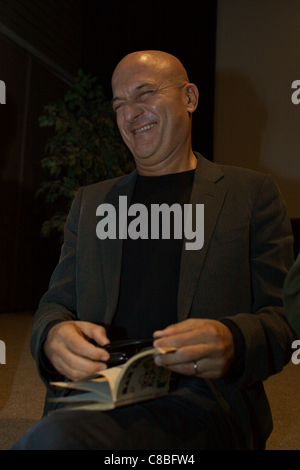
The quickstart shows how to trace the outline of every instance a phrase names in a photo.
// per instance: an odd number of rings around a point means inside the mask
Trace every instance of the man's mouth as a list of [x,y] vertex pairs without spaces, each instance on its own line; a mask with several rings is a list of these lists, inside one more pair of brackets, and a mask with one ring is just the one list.
[[148,125],[134,131],[132,132],[135,134],[139,133],[146,130],[149,130],[157,125],[156,124],[155,122],[154,124]]

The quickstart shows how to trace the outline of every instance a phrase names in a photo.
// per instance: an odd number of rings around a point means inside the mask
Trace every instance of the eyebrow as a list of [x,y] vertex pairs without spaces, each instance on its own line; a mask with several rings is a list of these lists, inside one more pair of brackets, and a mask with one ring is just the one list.
[[[141,89],[148,86],[149,88],[149,86],[153,87],[153,83],[146,83],[148,82],[140,84],[136,87],[133,93],[140,90]],[[111,100],[111,104],[112,104],[116,101],[118,100],[122,101],[123,100],[124,102],[124,99],[119,97],[116,97]]]

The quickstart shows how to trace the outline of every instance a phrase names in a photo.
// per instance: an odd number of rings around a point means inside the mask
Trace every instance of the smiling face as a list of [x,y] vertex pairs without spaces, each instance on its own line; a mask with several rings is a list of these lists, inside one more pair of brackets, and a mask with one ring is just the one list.
[[198,100],[198,91],[195,85],[189,84],[187,75],[181,63],[174,57],[164,53],[152,51],[131,54],[123,59],[117,67],[112,77],[113,99],[112,103],[117,117],[117,123],[123,139],[133,155],[138,169],[141,174],[160,174],[179,171],[189,165],[194,158],[191,148],[191,116],[197,106]]

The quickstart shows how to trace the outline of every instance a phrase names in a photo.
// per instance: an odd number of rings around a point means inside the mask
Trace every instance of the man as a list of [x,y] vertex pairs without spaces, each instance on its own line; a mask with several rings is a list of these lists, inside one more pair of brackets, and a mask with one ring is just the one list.
[[[280,371],[289,360],[293,335],[286,321],[282,304],[282,287],[287,271],[293,262],[291,228],[285,207],[275,183],[271,177],[246,170],[215,165],[191,150],[191,118],[198,105],[198,88],[189,82],[185,69],[175,57],[159,51],[144,51],[128,55],[117,66],[112,77],[113,105],[122,137],[134,156],[137,170],[128,176],[81,189],[77,194],[66,225],[65,240],[59,264],[52,278],[49,290],[43,298],[35,318],[31,345],[40,373],[48,388],[48,397],[59,393],[48,383],[59,375],[76,381],[105,368],[108,354],[102,347],[111,340],[154,337],[154,346],[175,346],[179,350],[171,355],[161,356],[155,360],[175,373],[176,387],[167,397],[106,412],[74,412],[55,413],[45,418],[14,446],[20,449],[169,449],[242,449],[263,448],[272,428],[271,415],[262,384],[268,376]],[[205,205],[204,246],[199,250],[187,250],[182,239],[123,239],[119,236],[99,240],[96,235],[97,208],[104,203],[114,205],[118,217],[119,196],[127,196],[130,205],[138,203],[150,208],[154,204]],[[100,346],[91,345],[91,338]]]

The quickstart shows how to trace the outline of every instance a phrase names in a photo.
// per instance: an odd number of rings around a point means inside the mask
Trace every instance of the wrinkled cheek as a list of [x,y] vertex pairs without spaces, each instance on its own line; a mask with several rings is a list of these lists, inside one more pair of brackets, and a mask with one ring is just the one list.
[[123,132],[121,127],[119,126],[118,125],[120,133],[122,138],[124,142],[130,149],[130,151],[132,147],[131,146],[130,140],[128,135],[124,132]]

